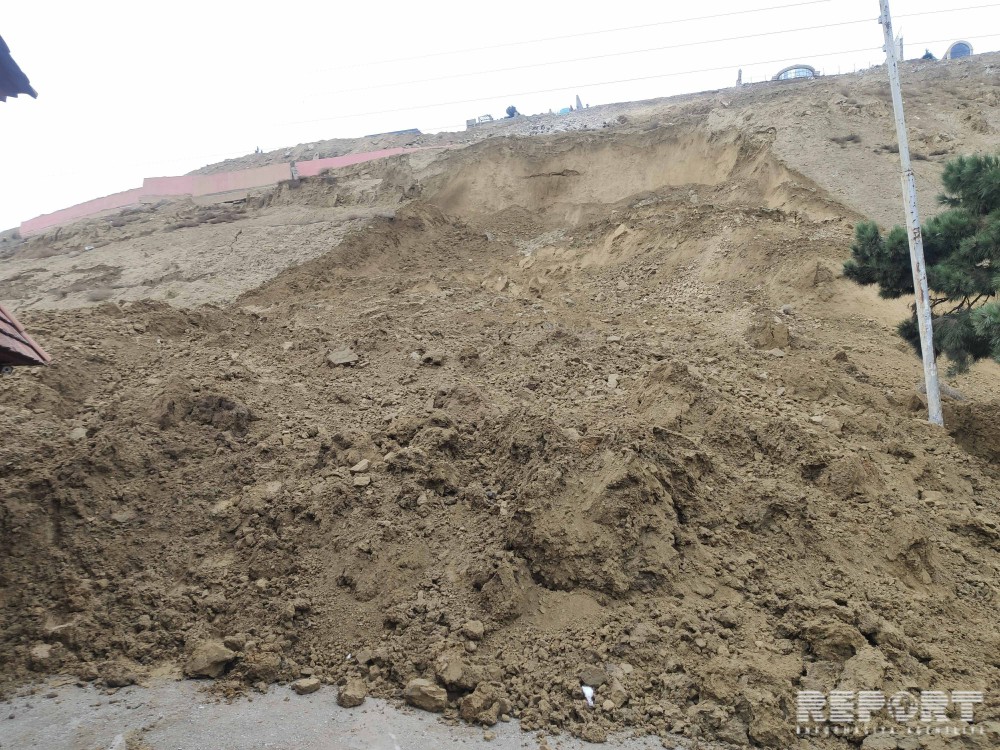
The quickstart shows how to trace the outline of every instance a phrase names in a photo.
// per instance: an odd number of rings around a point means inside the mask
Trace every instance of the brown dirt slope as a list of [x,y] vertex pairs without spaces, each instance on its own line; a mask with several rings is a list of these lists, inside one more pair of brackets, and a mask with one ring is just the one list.
[[[966,400],[947,402],[948,433],[934,430],[919,418],[919,363],[891,331],[906,309],[847,283],[839,274],[859,212],[841,201],[829,178],[788,158],[783,134],[738,121],[710,95],[676,103],[676,121],[531,138],[492,138],[420,163],[405,160],[279,189],[244,207],[225,227],[255,226],[304,213],[338,227],[338,195],[373,212],[338,241],[310,235],[291,267],[259,286],[277,265],[193,306],[141,298],[141,282],[98,304],[39,304],[22,316],[57,363],[1,382],[0,651],[6,684],[65,671],[116,685],[174,665],[217,675],[224,691],[312,674],[329,683],[360,676],[373,694],[399,698],[410,678],[424,677],[447,688],[449,713],[489,723],[506,711],[531,728],[568,731],[596,741],[618,728],[779,748],[793,741],[796,689],[996,689],[999,639],[994,614],[1000,559],[996,366],[983,366],[957,384]],[[224,257],[210,222],[169,231],[155,210],[132,228],[181,253],[190,241]],[[779,92],[791,108],[846,79],[738,94],[761,109]],[[25,244],[29,252],[67,252],[57,236]],[[868,185],[867,156],[840,165]],[[580,682],[597,686],[596,709],[586,708]],[[22,277],[23,301],[38,292]],[[980,720],[999,718],[991,701]]]

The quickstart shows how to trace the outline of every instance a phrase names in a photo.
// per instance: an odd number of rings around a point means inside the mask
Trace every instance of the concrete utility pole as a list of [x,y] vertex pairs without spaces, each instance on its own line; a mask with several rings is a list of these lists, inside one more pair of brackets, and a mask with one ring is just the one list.
[[932,424],[943,426],[943,420],[938,376],[933,345],[932,320],[921,229],[918,211],[915,179],[911,163],[900,87],[896,45],[893,34],[888,0],[880,0],[881,14],[879,21],[883,27],[888,71],[892,95],[902,173],[902,187],[904,206],[907,221],[908,237],[915,294],[916,311],[919,329],[928,408],[928,418]]

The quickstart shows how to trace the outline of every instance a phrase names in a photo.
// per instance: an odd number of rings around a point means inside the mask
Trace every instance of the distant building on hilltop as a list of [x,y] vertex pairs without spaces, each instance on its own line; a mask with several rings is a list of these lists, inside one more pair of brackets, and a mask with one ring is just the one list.
[[944,59],[956,59],[973,55],[973,47],[968,41],[960,40],[955,42],[949,47],[944,56]]
[[488,113],[477,118],[469,119],[466,122],[467,129],[471,129],[477,126],[494,122],[494,118]]
[[796,64],[783,69],[773,76],[772,80],[778,81],[785,80],[808,79],[815,79],[818,75],[816,69],[811,66],[803,64]]

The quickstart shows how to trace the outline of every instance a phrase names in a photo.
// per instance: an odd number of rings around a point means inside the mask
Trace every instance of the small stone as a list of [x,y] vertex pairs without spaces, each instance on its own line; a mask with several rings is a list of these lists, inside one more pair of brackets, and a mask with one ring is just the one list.
[[484,742],[485,741],[491,741],[495,738],[496,734],[492,731],[486,731],[483,735]]
[[431,351],[423,354],[420,364],[432,366],[441,366],[444,362],[445,356],[442,352]]
[[363,679],[356,678],[352,678],[338,691],[337,704],[344,708],[353,708],[361,705],[365,700],[367,696],[367,686]]
[[350,468],[350,472],[357,474],[363,473],[369,470],[370,465],[370,461],[368,459],[364,459],[359,462]]
[[580,731],[580,738],[589,743],[600,744],[607,741],[607,729],[597,724],[591,723],[585,725]]
[[476,641],[482,640],[485,634],[485,626],[481,621],[475,620],[470,620],[463,625],[461,631],[462,635],[471,640]]
[[79,442],[87,437],[87,430],[82,427],[77,427],[70,431],[68,438],[71,442]]
[[345,349],[336,351],[329,352],[327,356],[327,362],[332,366],[348,366],[358,361],[359,356],[350,349]]
[[291,687],[294,692],[299,695],[305,695],[313,693],[319,690],[321,686],[321,682],[318,678],[312,677],[295,680],[295,681],[291,683]]
[[607,377],[607,382],[610,389],[617,389],[619,382],[619,376],[616,374],[612,374]]
[[111,519],[117,523],[121,524],[125,524],[134,519],[137,515],[135,511],[131,509],[125,509],[111,514]]
[[615,707],[614,702],[609,699],[602,702],[602,710],[606,712],[612,711]]
[[353,480],[353,486],[358,487],[365,487],[371,484],[371,479],[370,475],[356,475]]
[[717,612],[715,615],[715,619],[724,627],[730,629],[736,628],[740,624],[741,620],[739,613],[734,607],[725,607]]
[[410,705],[426,711],[440,713],[447,707],[447,693],[445,689],[425,679],[416,678],[409,681],[403,691],[404,700]]
[[218,641],[205,641],[196,646],[186,664],[184,668],[184,673],[190,677],[201,677],[216,678],[222,675],[229,664],[235,659],[237,655]]
[[925,504],[931,507],[936,506],[942,506],[944,503],[944,495],[941,491],[921,490],[920,495]]

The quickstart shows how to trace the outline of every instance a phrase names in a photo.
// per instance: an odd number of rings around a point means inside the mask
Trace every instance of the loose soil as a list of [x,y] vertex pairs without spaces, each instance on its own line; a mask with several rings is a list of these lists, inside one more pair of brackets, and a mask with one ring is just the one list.
[[[399,699],[415,677],[446,688],[446,715],[489,724],[506,712],[523,726],[600,741],[616,730],[779,748],[794,741],[795,692],[802,689],[982,689],[988,698],[976,717],[995,734],[967,740],[968,746],[995,747],[1000,643],[994,611],[1000,562],[996,366],[984,365],[955,382],[943,432],[923,421],[919,362],[892,331],[907,309],[840,278],[856,221],[867,215],[889,224],[898,212],[898,157],[880,150],[893,131],[880,71],[810,82],[759,86],[612,109],[621,114],[575,132],[476,135],[464,148],[385,160],[264,192],[241,206],[215,209],[172,203],[110,221],[86,222],[20,244],[0,272],[0,296],[19,301],[19,315],[56,363],[0,382],[1,676],[8,687],[57,672],[118,687],[161,672],[217,673],[214,689],[230,695],[307,675],[332,684],[360,677],[371,695]],[[917,163],[925,194],[933,195],[944,158],[994,144],[999,115],[994,55],[909,69],[907,94],[928,158]],[[596,689],[594,709],[583,700],[583,683]]]

